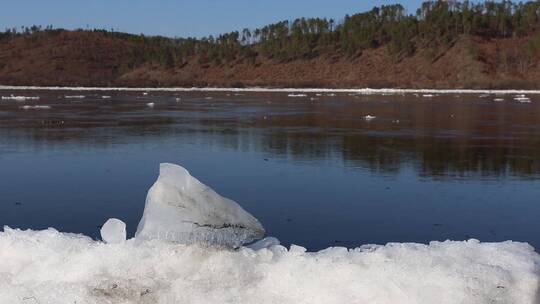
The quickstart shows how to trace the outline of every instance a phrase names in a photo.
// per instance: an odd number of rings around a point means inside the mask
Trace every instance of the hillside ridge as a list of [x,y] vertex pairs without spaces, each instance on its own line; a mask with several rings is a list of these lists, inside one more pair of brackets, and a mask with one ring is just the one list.
[[476,4],[440,1],[424,2],[416,15],[407,15],[401,5],[382,6],[371,11],[348,16],[338,23],[332,20],[316,18],[280,22],[258,29],[201,38],[172,38],[138,35],[100,30],[68,30],[36,27],[26,28],[21,32],[13,29],[0,34],[0,85],[64,86],[191,87],[242,87],[261,86],[265,87],[386,88],[495,89],[540,89],[540,2],[514,3],[507,1]]

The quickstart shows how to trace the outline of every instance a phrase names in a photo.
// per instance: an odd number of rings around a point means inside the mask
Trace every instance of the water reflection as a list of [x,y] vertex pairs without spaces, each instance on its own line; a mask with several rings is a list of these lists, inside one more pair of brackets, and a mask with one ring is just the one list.
[[[239,151],[252,151],[266,154],[271,157],[316,164],[321,161],[342,161],[346,167],[366,169],[387,174],[398,174],[403,167],[412,165],[419,176],[432,178],[497,177],[509,176],[534,180],[540,176],[540,103],[521,104],[515,101],[497,102],[475,96],[442,96],[428,99],[412,96],[350,96],[293,98],[288,98],[283,94],[255,94],[248,96],[225,96],[215,93],[212,99],[206,99],[202,93],[184,93],[179,104],[174,96],[115,96],[110,100],[88,98],[76,103],[45,94],[38,103],[52,105],[52,110],[22,110],[17,102],[0,102],[0,114],[2,121],[0,128],[0,153],[23,149],[50,149],[70,147],[80,149],[106,149],[119,144],[143,141],[148,137],[176,141],[196,141],[204,145]],[[152,110],[145,106],[148,101],[155,101],[156,105]],[[373,120],[364,119],[366,115],[375,116]]]
[[[490,97],[445,95],[428,99],[414,96],[319,96],[312,94],[305,98],[289,98],[284,94],[212,94],[194,93],[141,95],[124,93],[105,100],[97,92],[79,100],[66,99],[60,92],[39,92],[40,101],[0,101],[0,224],[23,228],[42,229],[51,226],[63,231],[83,233],[97,238],[100,226],[109,216],[125,220],[132,236],[142,213],[146,191],[155,179],[159,162],[175,162],[187,166],[193,174],[222,194],[238,201],[261,221],[270,235],[278,237],[284,244],[297,243],[314,250],[336,245],[352,247],[367,243],[376,243],[476,238],[486,241],[519,240],[540,248],[539,228],[540,198],[540,103],[533,98],[531,104],[521,104],[510,99],[494,103]],[[22,110],[21,105],[51,105],[51,110]],[[147,102],[155,102],[153,109],[147,106]],[[364,119],[368,114],[376,119]]]

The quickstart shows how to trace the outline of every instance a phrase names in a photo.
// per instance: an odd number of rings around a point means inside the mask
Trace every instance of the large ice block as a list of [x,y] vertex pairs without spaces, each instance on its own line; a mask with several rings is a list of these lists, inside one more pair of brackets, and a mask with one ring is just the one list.
[[160,165],[160,174],[157,180],[148,192],[143,216],[138,226],[135,238],[142,239],[158,239],[181,243],[196,243],[213,244],[229,246],[238,246],[264,236],[265,231],[259,221],[232,200],[222,197],[209,187],[190,175],[188,171],[182,167],[174,164],[164,163]]

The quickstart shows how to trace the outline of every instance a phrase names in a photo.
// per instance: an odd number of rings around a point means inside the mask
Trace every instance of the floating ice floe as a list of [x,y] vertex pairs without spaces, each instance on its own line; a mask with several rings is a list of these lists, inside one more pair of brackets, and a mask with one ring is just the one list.
[[521,103],[529,103],[531,102],[530,98],[526,97],[523,95],[519,95],[514,98],[514,100],[515,100]]
[[493,100],[493,101],[498,102],[503,102],[504,100],[504,98],[496,98],[494,99]]
[[87,96],[83,95],[67,95],[63,98],[70,99],[83,99]]
[[307,97],[307,94],[289,94],[286,96],[291,97]]
[[0,303],[47,303],[62,304],[85,303],[91,304],[106,303],[114,304],[127,303],[169,304],[174,303],[314,303],[335,304],[350,303],[405,304],[462,303],[480,304],[503,303],[538,303],[538,287],[540,283],[540,257],[528,244],[515,242],[481,243],[475,240],[459,242],[432,242],[428,244],[392,243],[384,246],[368,245],[353,249],[334,247],[317,252],[308,252],[305,248],[293,245],[289,248],[273,245],[257,250],[242,247],[236,250],[190,245],[179,245],[157,240],[142,242],[132,239],[125,242],[111,244],[95,241],[85,236],[63,233],[51,229],[40,231],[22,231],[5,227],[0,237]]
[[376,119],[376,116],[369,115],[365,115],[367,116],[364,116],[364,120],[368,121],[372,121],[372,120]]
[[109,99],[112,97],[108,95],[104,95],[100,97],[103,99]]
[[423,94],[422,97],[428,98],[432,98],[436,96],[432,94],[431,94]]
[[2,100],[12,100],[19,101],[34,100],[38,100],[41,98],[38,96],[16,96],[13,95],[9,96],[2,96]]
[[142,95],[144,96],[146,96],[150,93],[146,92],[143,92]]
[[149,102],[151,103],[147,103],[146,106],[152,108],[156,105],[155,104],[154,102]]
[[181,101],[181,98],[180,97],[176,97],[175,100],[177,103]]
[[33,105],[35,106],[27,105],[23,105],[25,106],[21,106],[20,109],[27,110],[44,110],[51,109],[51,107],[46,105]]
[[148,193],[143,215],[136,232],[136,238],[145,240],[156,239],[188,244],[194,243],[213,244],[235,247],[263,237],[266,232],[257,219],[243,209],[235,202],[221,196],[195,178],[191,176],[187,170],[180,166],[166,163],[160,165],[160,175]]

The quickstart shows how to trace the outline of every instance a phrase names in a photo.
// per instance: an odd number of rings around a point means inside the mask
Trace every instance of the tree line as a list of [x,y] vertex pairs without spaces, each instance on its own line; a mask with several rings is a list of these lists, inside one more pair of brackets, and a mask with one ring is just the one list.
[[[189,61],[195,58],[199,64],[223,64],[241,60],[254,63],[259,56],[283,62],[297,59],[312,58],[320,55],[337,53],[347,56],[358,56],[363,50],[385,46],[389,53],[398,56],[409,56],[419,48],[426,48],[436,49],[449,46],[463,35],[479,36],[484,38],[533,37],[527,46],[531,53],[540,53],[540,1],[535,1],[515,3],[511,1],[462,2],[437,0],[424,2],[414,14],[407,13],[403,6],[399,4],[376,7],[370,11],[346,16],[341,20],[322,18],[301,18],[291,21],[282,21],[259,28],[236,31],[219,35],[200,38],[170,38],[155,36],[135,35],[105,30],[94,30],[110,36],[135,42],[142,47],[133,51],[133,64],[148,62],[154,62],[169,68],[185,65]],[[8,29],[0,35],[0,40],[43,32],[55,35],[63,30],[33,26],[20,29]]]

